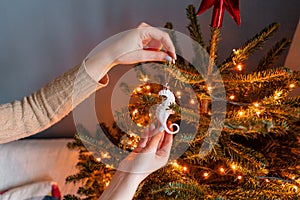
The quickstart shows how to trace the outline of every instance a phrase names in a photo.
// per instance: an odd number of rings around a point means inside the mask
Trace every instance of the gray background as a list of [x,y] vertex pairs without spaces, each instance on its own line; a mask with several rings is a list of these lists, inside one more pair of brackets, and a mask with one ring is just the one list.
[[[173,22],[175,30],[187,33],[186,27],[188,22],[185,13],[185,8],[190,4],[194,4],[197,9],[201,2],[200,0],[50,0],[0,0],[0,7],[0,103],[6,103],[23,97],[35,91],[55,77],[82,61],[89,51],[100,42],[113,35],[122,31],[133,28],[143,21],[155,26],[162,26],[168,21]],[[280,30],[270,44],[281,37],[293,37],[299,18],[300,0],[240,0],[242,24],[239,28],[226,12],[224,19],[222,31],[222,39],[219,49],[221,60],[229,55],[233,48],[237,48],[267,25],[273,22],[278,22],[282,25]],[[72,137],[75,131],[73,125],[72,115],[69,116],[53,127],[34,137]],[[206,42],[209,40],[209,26],[211,19],[211,10],[203,14],[199,18]],[[110,73],[112,83],[125,69],[117,69]],[[109,87],[101,92],[109,98]],[[99,98],[99,104],[103,105],[108,104]],[[102,111],[102,118],[105,118],[106,111]],[[284,63],[286,54],[280,63]],[[250,63],[256,61],[256,56]],[[257,53],[258,57],[264,53]]]

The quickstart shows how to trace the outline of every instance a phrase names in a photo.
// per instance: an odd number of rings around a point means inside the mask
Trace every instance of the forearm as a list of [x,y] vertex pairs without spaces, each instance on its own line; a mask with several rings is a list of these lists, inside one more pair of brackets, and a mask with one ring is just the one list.
[[[69,113],[76,106],[98,89],[104,86],[91,78],[86,72],[84,67],[77,66],[52,81],[41,88],[41,89],[27,97],[25,97],[20,101],[16,101],[2,105],[0,105],[0,143],[4,143],[26,137],[34,134],[46,129],[59,121]],[[105,83],[107,83],[107,79]]]
[[131,200],[133,197],[137,189],[139,184],[142,180],[142,178],[137,174],[132,174],[124,172],[118,171],[117,171],[113,177],[109,185],[105,191],[104,191],[99,200]]

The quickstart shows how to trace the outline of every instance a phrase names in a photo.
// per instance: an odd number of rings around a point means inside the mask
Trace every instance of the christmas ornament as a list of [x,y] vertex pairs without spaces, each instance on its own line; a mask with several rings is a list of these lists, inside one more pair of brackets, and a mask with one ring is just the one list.
[[240,17],[239,4],[239,0],[203,0],[201,4],[197,13],[198,16],[204,12],[211,7],[214,6],[212,20],[211,25],[212,27],[216,27],[218,28],[222,26],[222,23],[224,15],[224,10],[225,8],[228,12],[233,18],[238,25],[240,25]]
[[167,125],[168,116],[175,113],[174,110],[170,109],[171,104],[175,104],[175,97],[173,93],[166,87],[157,94],[163,98],[163,102],[160,104],[158,106],[156,110],[156,116],[159,121],[161,125],[161,126],[159,129],[160,132],[165,131],[170,134],[175,134],[179,132],[179,125],[175,124],[176,123],[171,124],[171,127],[176,127],[176,130],[174,131],[169,130],[168,126]]

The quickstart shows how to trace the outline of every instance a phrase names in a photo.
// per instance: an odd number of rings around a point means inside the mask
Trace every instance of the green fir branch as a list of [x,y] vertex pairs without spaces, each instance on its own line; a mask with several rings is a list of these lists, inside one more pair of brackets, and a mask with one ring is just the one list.
[[282,67],[280,68],[273,69],[269,69],[262,71],[257,71],[250,74],[228,74],[223,76],[223,81],[225,84],[230,83],[236,83],[240,85],[246,83],[250,83],[252,84],[256,82],[260,83],[278,81],[282,81],[283,78],[291,76],[291,73],[289,68]]
[[254,71],[260,71],[268,69],[273,68],[273,66],[278,59],[281,54],[290,46],[291,42],[291,40],[286,38],[283,38],[283,39],[277,42],[267,53],[265,57],[264,57],[260,60],[258,65]]
[[199,185],[198,184],[197,182],[193,181],[185,182],[187,181],[182,182],[176,181],[178,182],[171,182],[164,186],[155,190],[153,189],[151,193],[155,198],[155,194],[162,193],[164,193],[167,198],[170,199],[193,199],[195,200],[202,199],[204,195],[203,189],[204,191],[204,187]]
[[[285,100],[282,104],[282,106],[288,106],[294,108],[300,108],[300,96],[296,96],[298,97],[290,97],[286,99]],[[300,111],[298,111],[298,116],[300,113]]]
[[234,68],[236,64],[241,63],[245,63],[248,59],[251,54],[256,50],[260,48],[265,41],[270,38],[279,27],[280,25],[277,23],[272,23],[267,27],[265,28],[259,33],[249,40],[241,47],[233,52],[228,59],[225,60],[220,67],[220,71],[222,74],[230,71]]
[[227,138],[227,140],[223,136],[220,140],[220,143],[226,156],[235,163],[236,163],[241,167],[243,168],[243,171],[250,175],[257,174],[265,173],[266,171],[265,167],[269,164],[268,163],[267,161],[260,152],[253,150],[252,148],[246,147],[243,145],[233,141]]
[[166,69],[166,71],[170,73],[174,78],[184,83],[190,84],[201,83],[205,83],[205,81],[201,75],[193,70],[188,70],[182,69],[175,65],[169,65]]
[[262,181],[255,181],[251,188],[247,183],[245,183],[248,187],[241,185],[235,188],[231,189],[227,189],[223,190],[218,193],[219,198],[228,199],[282,199],[297,199],[299,198],[299,194],[295,189],[293,184],[291,184],[285,183],[280,180],[276,181],[271,181],[267,182],[264,180],[260,180]]
[[190,24],[187,27],[189,31],[191,38],[200,44],[204,49],[206,48],[205,45],[201,31],[200,26],[198,22],[198,19],[196,13],[195,7],[193,5],[189,5],[186,10],[186,14],[188,19],[190,20]]

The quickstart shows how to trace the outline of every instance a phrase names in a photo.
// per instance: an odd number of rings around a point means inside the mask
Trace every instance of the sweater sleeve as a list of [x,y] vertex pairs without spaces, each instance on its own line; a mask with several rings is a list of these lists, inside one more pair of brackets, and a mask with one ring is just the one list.
[[29,96],[25,97],[20,101],[13,101],[15,102],[0,105],[0,144],[26,137],[45,130],[59,121],[72,111],[74,107],[75,107],[97,90],[107,85],[108,81],[108,76],[106,75],[101,79],[100,83],[97,82],[89,76],[85,69],[84,65],[80,65],[73,68],[44,86],[40,89]]

